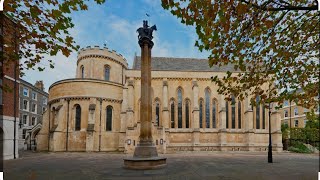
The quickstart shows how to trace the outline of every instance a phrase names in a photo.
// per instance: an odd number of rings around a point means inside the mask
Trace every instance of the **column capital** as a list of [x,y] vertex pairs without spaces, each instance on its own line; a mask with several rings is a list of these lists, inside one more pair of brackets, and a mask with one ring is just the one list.
[[130,79],[129,81],[128,79],[128,86],[130,86],[134,87],[134,80]]
[[196,80],[193,80],[192,83],[192,90],[194,87],[198,87],[198,84]]
[[163,86],[168,86],[168,81],[166,80],[163,81]]
[[142,37],[144,38],[140,38],[138,42],[140,47],[143,48],[146,43],[151,50],[154,44],[153,41],[146,37]]

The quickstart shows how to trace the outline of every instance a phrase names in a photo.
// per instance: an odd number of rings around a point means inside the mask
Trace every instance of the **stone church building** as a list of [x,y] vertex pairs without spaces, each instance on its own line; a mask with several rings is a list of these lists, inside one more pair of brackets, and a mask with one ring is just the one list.
[[[231,101],[226,101],[224,96],[217,93],[217,86],[211,81],[210,77],[216,75],[225,75],[226,71],[234,71],[232,66],[213,67],[209,69],[208,60],[204,59],[157,57],[152,57],[152,105],[153,139],[159,153],[167,153],[179,151],[267,151],[269,126],[268,111],[263,105],[251,106],[249,98],[255,98],[258,103],[260,97],[250,97],[240,102],[234,96]],[[141,62],[140,57],[135,57],[133,67],[129,68],[126,59],[115,51],[95,46],[82,49],[78,54],[76,78],[63,80],[56,82],[50,86],[49,91],[48,109],[43,116],[43,126],[37,136],[37,149],[41,151],[118,151],[132,154],[139,140],[140,124],[140,114]],[[273,150],[282,151],[282,146],[280,114],[272,110],[271,117],[271,126]]]

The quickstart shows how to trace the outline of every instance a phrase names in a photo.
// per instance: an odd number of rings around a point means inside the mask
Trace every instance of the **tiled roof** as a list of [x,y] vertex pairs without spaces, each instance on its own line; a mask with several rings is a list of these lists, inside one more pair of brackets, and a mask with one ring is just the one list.
[[[224,66],[218,67],[220,66],[214,66],[210,68],[208,63],[208,59],[204,59],[186,58],[163,57],[162,57],[152,57],[151,64],[151,69],[154,70],[175,71],[214,71],[219,72],[234,71],[233,65],[229,64]],[[140,56],[136,56],[134,60],[133,67],[134,70],[140,70],[141,68],[141,58]]]

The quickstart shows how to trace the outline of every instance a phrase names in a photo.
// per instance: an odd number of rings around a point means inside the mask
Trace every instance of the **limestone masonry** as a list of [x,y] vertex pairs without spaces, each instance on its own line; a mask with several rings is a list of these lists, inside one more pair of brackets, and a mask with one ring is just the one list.
[[[201,59],[152,57],[151,87],[152,113],[152,133],[153,139],[159,153],[167,153],[179,151],[267,151],[268,145],[268,110],[261,105],[256,107],[250,105],[250,98],[255,98],[258,102],[260,97],[248,97],[243,101],[239,101],[235,97],[231,102],[226,102],[223,95],[217,93],[217,86],[211,81],[210,77],[217,75],[222,78],[228,70],[233,72],[233,67],[229,66],[209,68],[207,60]],[[82,49],[78,55],[76,78],[58,81],[50,86],[49,91],[48,109],[43,115],[43,125],[37,136],[37,149],[41,151],[119,151],[132,154],[139,140],[140,125],[141,57],[135,57],[133,67],[129,70],[127,60],[115,51],[95,46]],[[274,151],[282,151],[281,124],[280,112],[272,111],[271,118],[272,145]],[[268,88],[267,84],[264,88]]]

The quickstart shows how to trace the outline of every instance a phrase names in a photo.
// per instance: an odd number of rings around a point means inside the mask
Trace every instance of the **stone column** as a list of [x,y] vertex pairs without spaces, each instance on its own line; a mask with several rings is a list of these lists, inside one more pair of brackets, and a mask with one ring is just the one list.
[[[271,128],[272,146],[272,150],[275,151],[282,151],[283,147],[282,140],[281,123],[281,116],[280,112],[275,110],[276,109],[271,109]],[[275,107],[276,105],[277,104],[272,105]],[[268,128],[267,126],[266,128]]]
[[169,110],[168,103],[168,83],[166,79],[163,82],[163,105],[162,107],[163,111],[162,115],[163,125],[164,128],[170,128],[169,112],[168,108]]
[[134,125],[134,81],[133,79],[129,79],[128,82],[128,100],[127,117],[127,121],[126,126],[129,127],[133,127]]
[[226,151],[227,149],[226,144],[227,146],[226,139],[227,134],[226,127],[226,120],[227,122],[226,115],[226,100],[225,100],[223,95],[220,95],[219,112],[219,136],[218,134],[220,145],[220,150],[222,151]]
[[197,80],[195,79],[192,80],[193,99],[193,108],[192,112],[193,116],[193,119],[191,127],[193,130],[193,150],[198,151],[196,150],[200,150],[196,147],[198,145],[200,141],[199,142],[200,136],[199,119],[199,103],[198,105],[199,97],[199,90],[197,82]]
[[253,115],[253,110],[250,101],[250,97],[246,97],[245,99],[244,112],[244,126],[246,135],[247,149],[247,150],[252,151],[254,151],[255,150],[254,145],[254,132]]
[[166,165],[166,158],[162,158],[158,156],[157,150],[153,142],[152,133],[152,118],[151,114],[152,110],[151,87],[151,50],[154,44],[152,41],[152,32],[157,29],[155,25],[149,28],[147,21],[143,21],[143,26],[136,31],[139,33],[138,39],[140,40],[138,42],[141,48],[141,95],[140,118],[141,124],[140,131],[139,142],[135,148],[133,158],[128,158],[124,159],[124,167],[134,169],[151,169],[159,167],[162,167]]
[[126,121],[127,119],[127,112],[126,112],[128,104],[128,100],[127,102],[128,98],[127,93],[128,89],[129,88],[125,87],[123,89],[123,98],[121,106],[121,112],[120,117],[121,121],[120,132],[125,132],[127,125]]

